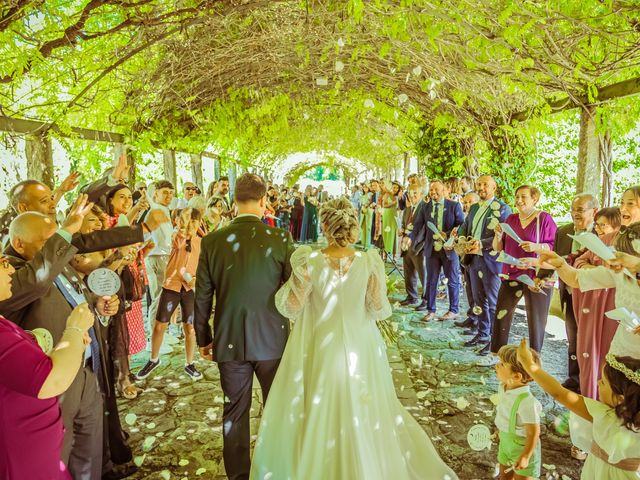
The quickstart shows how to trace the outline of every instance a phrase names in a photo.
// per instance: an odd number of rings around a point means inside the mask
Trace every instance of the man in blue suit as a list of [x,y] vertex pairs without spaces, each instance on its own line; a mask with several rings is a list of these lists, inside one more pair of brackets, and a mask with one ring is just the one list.
[[[424,238],[423,254],[426,258],[427,270],[427,312],[423,320],[428,322],[436,318],[436,299],[438,280],[442,269],[448,281],[449,311],[438,320],[448,320],[457,318],[459,309],[460,281],[460,269],[459,258],[453,251],[444,249],[443,245],[453,229],[461,225],[465,221],[461,203],[445,199],[444,194],[444,184],[440,181],[433,181],[430,186],[429,193],[431,200],[419,210],[419,214],[414,220],[414,229],[410,236],[409,243],[415,242],[417,238]],[[440,233],[436,234],[428,225],[429,221]]]
[[497,187],[495,180],[490,175],[483,175],[476,181],[476,189],[481,201],[472,205],[468,215],[463,224],[458,231],[458,236],[466,236],[474,239],[467,243],[465,261],[469,269],[474,305],[482,311],[477,313],[478,325],[470,328],[475,331],[475,336],[470,340],[465,342],[465,346],[481,346],[480,355],[487,355],[490,350],[492,320],[495,316],[496,304],[501,281],[499,275],[502,271],[502,263],[497,261],[497,255],[491,255],[495,226],[504,221],[512,212],[511,208],[503,202],[494,198]]

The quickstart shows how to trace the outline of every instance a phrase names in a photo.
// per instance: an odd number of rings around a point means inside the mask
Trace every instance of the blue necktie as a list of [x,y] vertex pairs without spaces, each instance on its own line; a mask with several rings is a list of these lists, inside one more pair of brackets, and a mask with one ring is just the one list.
[[90,347],[92,368],[99,380],[101,379],[100,370],[101,366],[100,355],[100,350],[98,341],[95,332],[94,327],[92,327],[87,331],[91,339]]

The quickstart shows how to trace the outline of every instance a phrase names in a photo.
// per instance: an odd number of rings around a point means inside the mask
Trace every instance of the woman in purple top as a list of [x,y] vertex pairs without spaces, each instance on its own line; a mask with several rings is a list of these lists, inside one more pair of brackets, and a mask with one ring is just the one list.
[[[522,268],[504,263],[503,268],[503,280],[499,291],[493,324],[491,344],[491,352],[497,353],[500,348],[508,343],[510,330],[515,309],[520,300],[524,295],[529,335],[529,345],[539,353],[542,348],[548,313],[553,287],[542,285],[540,280],[535,278],[535,270],[528,268]],[[536,256],[538,250],[553,250],[557,226],[550,214],[537,210],[537,204],[540,198],[540,192],[535,186],[523,185],[516,190],[515,196],[517,212],[507,217],[506,222],[522,240],[521,244],[505,234],[499,225],[494,230],[493,250],[502,251],[517,259]],[[517,278],[524,275],[530,278],[540,287],[530,288]]]
[[[49,356],[43,352],[32,335],[0,316],[0,436],[0,478],[4,480],[66,480],[71,478],[60,458],[63,436],[63,427],[60,408],[56,397],[69,387],[79,368],[88,338],[87,330],[93,323],[93,317],[86,304],[77,306],[67,320],[67,327],[61,340]],[[0,256],[0,300],[11,298],[11,276],[15,271],[6,258]]]

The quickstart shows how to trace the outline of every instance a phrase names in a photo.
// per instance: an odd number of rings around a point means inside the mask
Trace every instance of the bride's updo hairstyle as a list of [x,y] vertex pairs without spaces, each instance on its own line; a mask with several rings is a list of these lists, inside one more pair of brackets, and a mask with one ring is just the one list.
[[327,239],[330,243],[333,242],[342,247],[353,244],[358,240],[360,232],[358,214],[349,200],[345,197],[338,197],[323,204],[320,213],[320,221]]

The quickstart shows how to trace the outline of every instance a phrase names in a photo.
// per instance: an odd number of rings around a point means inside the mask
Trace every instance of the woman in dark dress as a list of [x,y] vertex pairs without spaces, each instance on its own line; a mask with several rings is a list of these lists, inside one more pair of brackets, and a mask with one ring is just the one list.
[[312,189],[309,187],[305,190],[305,194],[309,189],[309,194],[305,195],[304,204],[305,210],[300,243],[313,243],[317,242],[318,236],[318,210],[317,189]]
[[301,233],[303,214],[304,216],[304,204],[299,191],[294,192],[294,196],[291,214],[291,218],[290,229],[292,236],[295,242],[299,242]]

